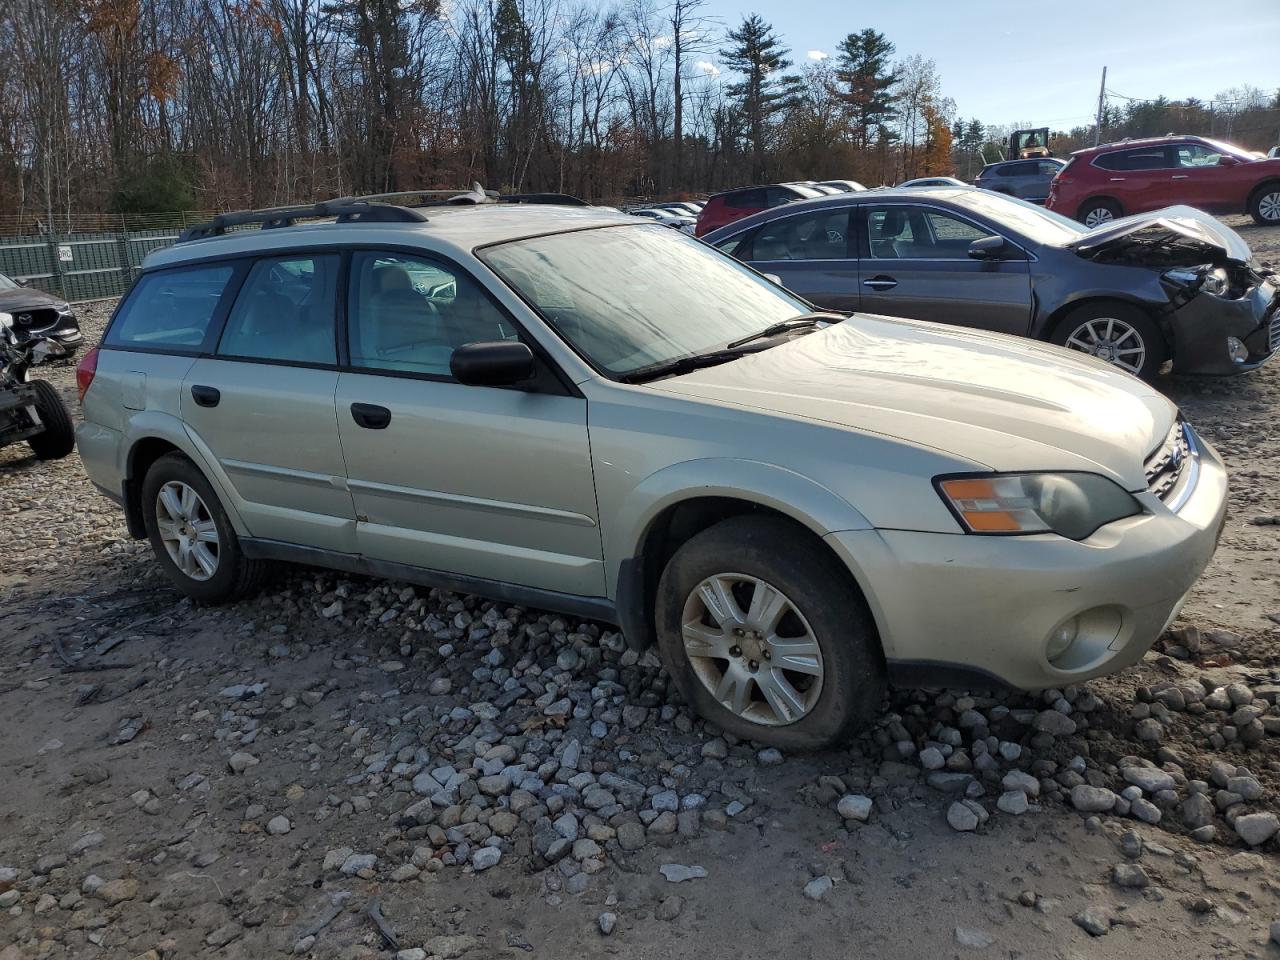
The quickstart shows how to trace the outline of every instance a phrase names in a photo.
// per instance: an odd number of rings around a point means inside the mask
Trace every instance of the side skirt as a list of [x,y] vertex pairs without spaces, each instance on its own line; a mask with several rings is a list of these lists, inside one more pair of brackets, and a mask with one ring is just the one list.
[[619,624],[618,610],[609,598],[580,596],[481,578],[466,577],[422,567],[267,539],[241,538],[239,542],[244,554],[250,558],[290,562],[328,568],[385,579],[404,581],[461,593],[468,593],[526,607],[570,614],[613,624]]

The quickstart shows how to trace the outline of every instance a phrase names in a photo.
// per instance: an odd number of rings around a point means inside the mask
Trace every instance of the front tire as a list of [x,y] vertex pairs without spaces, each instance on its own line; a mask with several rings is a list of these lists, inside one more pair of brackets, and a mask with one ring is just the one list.
[[743,516],[725,520],[692,537],[675,552],[659,580],[655,610],[660,654],[679,691],[701,716],[734,735],[791,750],[816,750],[842,740],[854,726],[878,714],[885,687],[885,666],[876,630],[860,593],[834,558],[806,531],[783,519]]
[[178,589],[193,600],[214,603],[238,599],[256,591],[270,568],[267,562],[248,558],[243,554],[233,527],[214,490],[199,469],[185,456],[176,453],[160,457],[149,469],[144,479],[141,493],[143,518],[147,534],[158,562]]
[[1068,312],[1056,326],[1051,337],[1052,343],[1095,356],[1150,383],[1158,374],[1169,353],[1164,338],[1154,321],[1143,311],[1131,305],[1112,301],[1098,301],[1082,305]]
[[67,456],[74,450],[75,442],[74,426],[69,413],[60,396],[49,382],[42,380],[35,380],[31,382],[37,394],[36,409],[44,427],[43,431],[27,441],[35,456],[41,460],[61,459]]
[[1113,221],[1123,215],[1120,205],[1114,201],[1106,198],[1094,198],[1083,203],[1077,213],[1077,220],[1091,229]]
[[1256,190],[1249,200],[1248,211],[1256,223],[1263,226],[1280,226],[1280,181],[1265,184]]

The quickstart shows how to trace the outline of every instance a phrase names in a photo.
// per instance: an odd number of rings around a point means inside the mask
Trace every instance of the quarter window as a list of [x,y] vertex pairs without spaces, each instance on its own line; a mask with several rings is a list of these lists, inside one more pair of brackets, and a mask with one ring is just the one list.
[[105,346],[173,349],[181,351],[198,351],[203,345],[223,294],[235,271],[231,265],[212,265],[199,267],[164,270],[143,274],[118,311],[104,340]]
[[247,276],[229,316],[217,350],[219,356],[333,365],[336,361],[334,326],[336,283],[339,259],[335,254],[264,258],[257,260]]
[[422,259],[389,253],[357,252],[352,255],[347,332],[352,366],[447,377],[453,349],[469,343],[519,338],[513,325],[473,278],[458,269]]
[[763,226],[755,237],[751,257],[755,261],[796,261],[845,259],[848,255],[848,233],[849,211],[845,209],[826,209],[807,214],[780,218]]

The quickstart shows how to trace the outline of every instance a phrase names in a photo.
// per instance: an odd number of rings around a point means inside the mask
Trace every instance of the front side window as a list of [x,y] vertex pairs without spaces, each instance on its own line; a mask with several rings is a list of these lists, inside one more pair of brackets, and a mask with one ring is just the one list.
[[868,247],[872,259],[967,259],[969,245],[975,240],[991,234],[971,223],[940,211],[904,205],[867,208]]
[[751,257],[755,261],[796,261],[844,259],[848,257],[848,233],[849,211],[844,209],[826,209],[802,215],[782,217],[764,225],[755,236]]
[[725,347],[730,342],[810,310],[809,306],[720,252],[678,232],[662,227],[639,224],[583,230],[508,242],[480,251],[481,258],[510,286],[531,303],[558,334],[597,367],[619,377],[652,365]]
[[218,356],[332,365],[336,362],[334,325],[336,289],[339,256],[332,254],[261,258],[252,265],[231,310],[217,349]]
[[348,335],[351,364],[356,367],[415,373],[437,377],[450,377],[450,360],[455,349],[469,343],[518,338],[515,327],[472,277],[454,266],[396,253],[358,251],[352,255],[348,304]]
[[198,351],[203,345],[224,292],[235,271],[232,265],[221,264],[197,267],[161,270],[144,274],[119,309],[103,342],[108,347],[171,349],[182,351]]
[[1175,144],[1174,151],[1178,167],[1189,168],[1210,167],[1219,165],[1221,154],[1211,148],[1198,144]]

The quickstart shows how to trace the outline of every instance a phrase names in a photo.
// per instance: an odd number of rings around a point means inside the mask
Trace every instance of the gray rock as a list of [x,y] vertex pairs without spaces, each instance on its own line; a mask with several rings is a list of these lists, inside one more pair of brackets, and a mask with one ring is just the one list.
[[668,882],[678,883],[696,879],[706,878],[708,874],[705,868],[699,865],[688,866],[672,863],[662,865],[658,870]]
[[372,870],[377,862],[377,856],[373,854],[353,854],[347,857],[341,866],[340,871],[343,875],[352,876],[363,870]]
[[502,857],[502,852],[499,848],[486,846],[478,848],[473,854],[471,860],[473,869],[478,873],[497,865]]
[[868,797],[861,795],[846,795],[840,799],[837,805],[837,811],[843,819],[864,822],[868,820],[873,808],[873,801]]
[[968,832],[976,830],[980,821],[976,812],[966,803],[959,801],[950,804],[946,816],[948,824],[955,830],[961,832]]
[[1130,814],[1137,819],[1149,824],[1158,824],[1162,818],[1162,810],[1153,803],[1143,798],[1138,798],[1131,801]]
[[1039,798],[1041,787],[1039,779],[1029,773],[1018,770],[1011,770],[1002,778],[1001,785],[1005,791],[1020,791],[1030,798]]
[[1263,844],[1280,830],[1280,820],[1274,812],[1260,812],[1238,816],[1234,823],[1234,829],[1238,836],[1251,846],[1257,846]]
[[245,752],[235,752],[228,758],[228,765],[232,772],[237,774],[241,774],[251,767],[258,765],[260,761],[257,757]]
[[1003,812],[1016,816],[1027,812],[1030,807],[1027,794],[1020,790],[1007,790],[997,799],[997,808]]
[[1072,788],[1070,795],[1072,806],[1079,811],[1093,813],[1110,811],[1116,806],[1117,796],[1111,790],[1086,784],[1079,784]]
[[1271,942],[1276,945],[1280,945],[1280,920],[1275,920],[1270,925],[1269,934]]
[[1193,830],[1204,827],[1212,823],[1215,813],[1214,803],[1203,793],[1193,793],[1184,800],[1181,806],[1181,815],[1184,825]]
[[728,755],[729,749],[727,744],[722,738],[716,738],[707,742],[701,749],[701,756],[705,758],[720,760],[726,759]]
[[810,880],[803,888],[803,895],[808,899],[814,901],[821,901],[830,893],[834,886],[834,880],[829,876],[823,875]]
[[1075,733],[1077,729],[1077,725],[1071,718],[1056,710],[1048,709],[1037,714],[1032,724],[1037,731],[1054,736],[1069,736]]
[[1135,863],[1118,863],[1113,866],[1112,875],[1112,883],[1119,887],[1130,889],[1141,889],[1150,885],[1150,879],[1144,868],[1140,865]]
[[776,748],[770,747],[762,750],[757,754],[757,761],[764,766],[776,766],[782,764],[784,760],[783,754]]
[[1168,773],[1153,767],[1135,766],[1130,766],[1122,769],[1122,775],[1127,782],[1137,786],[1147,793],[1152,794],[1162,790],[1168,790],[1176,788],[1174,778]]
[[597,925],[602,935],[610,937],[616,928],[617,922],[617,916],[611,912],[602,912],[597,919]]
[[617,829],[617,840],[622,849],[629,852],[641,849],[645,843],[645,829],[639,822],[629,821],[620,825]]
[[266,828],[267,832],[272,835],[279,836],[289,833],[291,829],[291,823],[288,818],[282,815],[277,815],[267,822]]
[[955,941],[959,946],[978,949],[984,949],[990,946],[995,942],[995,938],[987,932],[972,928],[957,926],[954,930]]
[[918,753],[918,758],[922,767],[927,770],[938,770],[945,766],[946,759],[940,750],[935,747],[928,747]]
[[1090,935],[1096,937],[1103,936],[1109,932],[1111,924],[1111,916],[1108,910],[1098,904],[1091,904],[1072,918],[1073,922],[1084,930]]
[[505,773],[489,776],[481,777],[476,784],[481,793],[490,797],[500,797],[510,792],[513,785],[511,777]]
[[661,901],[655,910],[654,914],[656,919],[666,921],[670,921],[676,919],[681,913],[684,903],[683,898],[674,895],[665,898]]

